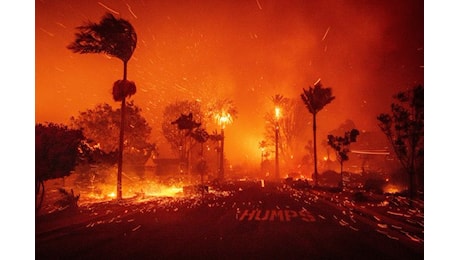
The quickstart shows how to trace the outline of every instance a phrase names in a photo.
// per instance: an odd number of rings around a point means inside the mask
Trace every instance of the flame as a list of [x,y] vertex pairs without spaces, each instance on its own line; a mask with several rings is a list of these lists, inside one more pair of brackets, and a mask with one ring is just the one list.
[[402,190],[401,187],[391,184],[389,184],[385,186],[384,191],[385,193],[389,193],[394,194],[400,192]]
[[275,117],[278,121],[281,117],[281,108],[277,106],[276,108],[275,106]]
[[[138,199],[140,200],[148,198],[161,197],[177,197],[183,195],[183,183],[178,183],[170,185],[166,185],[153,181],[137,181],[139,182],[127,183],[123,185],[122,194],[123,199],[130,198]],[[112,200],[117,198],[116,191],[116,184],[105,184],[99,183],[94,185],[91,190],[86,192],[82,191],[81,193],[80,200],[82,202],[87,202],[91,203],[99,201],[103,201]]]
[[182,193],[183,191],[183,187],[171,186],[164,186],[162,187],[161,187],[157,190],[151,191],[146,193],[147,196],[162,197],[173,197],[178,195]]
[[233,122],[233,118],[232,117],[228,112],[222,111],[220,112],[222,113],[215,114],[214,117],[215,120],[218,124],[220,126],[224,129],[226,125],[227,125]]

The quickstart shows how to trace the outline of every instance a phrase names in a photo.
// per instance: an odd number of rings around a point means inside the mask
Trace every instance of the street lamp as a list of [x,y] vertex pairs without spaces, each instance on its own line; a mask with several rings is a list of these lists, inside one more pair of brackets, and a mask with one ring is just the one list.
[[224,176],[224,130],[226,125],[231,123],[233,120],[231,116],[228,112],[222,111],[221,112],[221,113],[216,114],[214,117],[217,123],[221,128],[221,134],[220,161],[219,173],[218,176],[220,180],[223,180]]
[[275,176],[276,180],[279,180],[280,176],[279,169],[279,120],[281,116],[281,108],[277,106],[275,106]]

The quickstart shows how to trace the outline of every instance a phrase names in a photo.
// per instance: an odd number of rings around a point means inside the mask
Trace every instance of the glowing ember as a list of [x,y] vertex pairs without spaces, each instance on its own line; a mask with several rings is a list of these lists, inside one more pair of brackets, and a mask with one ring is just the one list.
[[233,121],[232,116],[228,113],[224,111],[223,110],[220,114],[216,114],[214,117],[214,118],[220,127],[225,128],[226,125],[232,123]]
[[278,121],[281,117],[281,108],[277,106],[276,108],[275,106],[275,117]]
[[[139,180],[132,178],[123,186],[122,195],[123,199],[143,200],[158,197],[178,197],[183,196],[183,188],[184,184],[179,182],[177,183],[166,185],[153,180]],[[94,183],[90,190],[79,190],[81,195],[80,199],[80,203],[92,203],[100,201],[106,201],[115,199],[116,197],[115,183]]]
[[400,192],[402,189],[398,186],[390,184],[388,185],[384,188],[384,192],[387,193],[395,194],[396,193]]
[[181,187],[172,186],[170,187],[162,187],[157,190],[147,193],[146,194],[147,196],[166,197],[173,197],[179,195],[183,192],[183,188]]

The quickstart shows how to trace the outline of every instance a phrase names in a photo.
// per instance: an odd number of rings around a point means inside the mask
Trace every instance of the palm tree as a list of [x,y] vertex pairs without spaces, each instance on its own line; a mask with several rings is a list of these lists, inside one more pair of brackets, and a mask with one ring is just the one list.
[[280,131],[279,122],[281,118],[282,114],[282,110],[286,105],[288,101],[283,95],[277,94],[274,96],[272,96],[272,101],[275,107],[275,118],[274,116],[275,122],[275,177],[278,181],[280,177],[279,168],[279,133]]
[[75,34],[76,38],[67,48],[76,53],[84,54],[91,53],[104,53],[122,60],[123,64],[123,80],[119,80],[114,83],[113,90],[113,97],[115,101],[121,101],[121,116],[119,146],[118,170],[117,179],[117,199],[120,200],[122,198],[121,179],[123,156],[123,148],[125,117],[125,98],[136,93],[136,87],[133,81],[127,81],[127,64],[131,57],[136,47],[137,41],[137,35],[132,25],[127,21],[123,19],[117,19],[111,13],[106,13],[102,18],[100,23],[89,22],[82,26],[77,27],[78,33]]
[[238,111],[232,100],[224,98],[226,99],[221,99],[214,102],[209,105],[208,110],[208,116],[213,118],[214,120],[221,128],[220,143],[221,141],[219,152],[220,150],[220,165],[218,174],[218,178],[223,181],[224,177],[224,139],[225,141],[224,132],[225,126],[232,123],[233,119],[237,117]]
[[316,116],[318,112],[322,110],[325,106],[334,100],[336,98],[332,94],[332,88],[323,88],[323,87],[319,79],[312,88],[311,85],[308,90],[304,89],[302,95],[301,93],[301,98],[311,114],[313,115],[313,126],[314,164],[314,170],[315,186],[318,186],[317,156],[316,133]]

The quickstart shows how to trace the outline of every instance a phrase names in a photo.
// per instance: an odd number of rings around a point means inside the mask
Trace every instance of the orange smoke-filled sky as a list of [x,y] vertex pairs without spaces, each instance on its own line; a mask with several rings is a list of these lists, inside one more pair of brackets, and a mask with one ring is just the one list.
[[[36,122],[68,123],[71,117],[100,103],[108,103],[115,107],[120,106],[112,100],[111,90],[113,82],[122,78],[122,63],[119,59],[100,54],[75,54],[66,48],[74,39],[75,28],[89,21],[98,22],[106,11],[129,21],[135,28],[138,38],[137,48],[128,64],[128,79],[136,82],[138,92],[130,98],[142,109],[145,118],[153,129],[152,140],[162,145],[161,126],[163,109],[168,104],[177,100],[199,100],[205,104],[216,99],[228,98],[233,100],[239,112],[237,119],[226,130],[226,151],[228,158],[236,160],[259,160],[258,142],[263,139],[265,113],[273,109],[270,98],[277,93],[290,98],[299,98],[303,88],[307,88],[320,78],[325,87],[331,87],[336,99],[318,114],[318,127],[321,134],[336,128],[346,120],[351,119],[359,130],[378,131],[376,116],[389,110],[393,93],[424,83],[424,10],[423,1],[338,0],[324,1],[239,0],[235,1],[144,1],[124,0],[82,1],[36,0],[35,45],[35,98]],[[312,121],[311,115],[305,108],[305,120]]]

